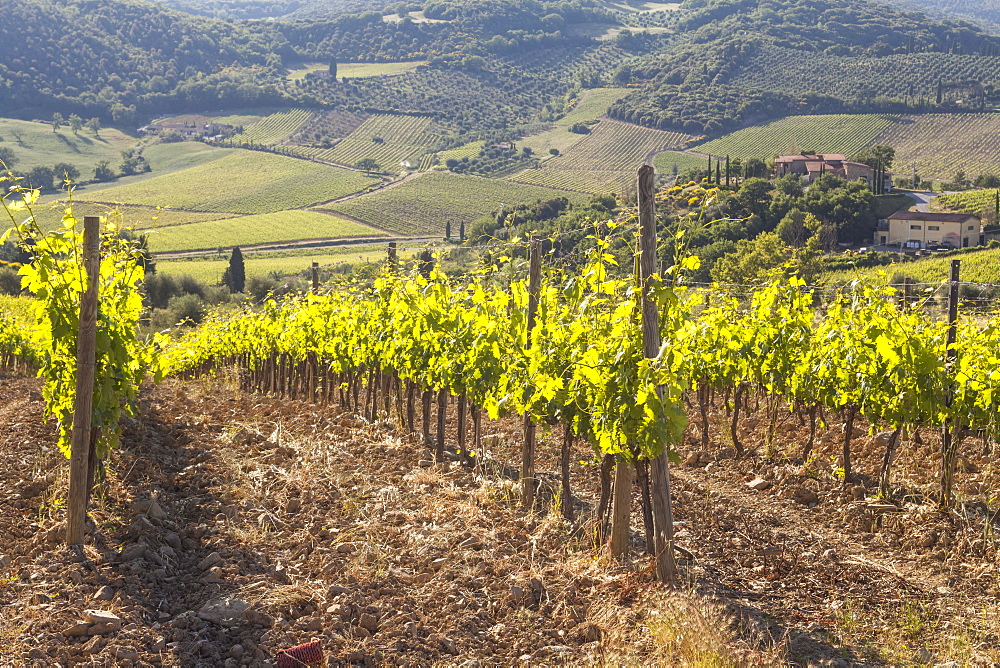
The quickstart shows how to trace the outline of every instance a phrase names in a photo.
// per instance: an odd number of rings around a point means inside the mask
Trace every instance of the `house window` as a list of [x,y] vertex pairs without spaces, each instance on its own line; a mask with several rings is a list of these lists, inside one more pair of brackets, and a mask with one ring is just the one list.
[[969,225],[968,228],[969,231],[971,231],[975,228],[974,227],[973,225]]
[[921,230],[923,226],[919,225],[911,224],[910,227],[911,230]]
[[937,231],[940,229],[939,226],[928,226],[928,230],[933,231]]

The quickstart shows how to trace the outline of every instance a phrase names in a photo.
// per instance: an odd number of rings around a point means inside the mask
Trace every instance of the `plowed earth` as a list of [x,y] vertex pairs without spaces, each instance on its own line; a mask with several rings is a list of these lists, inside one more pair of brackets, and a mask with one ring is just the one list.
[[[130,421],[92,505],[93,526],[82,551],[62,546],[67,464],[55,448],[55,427],[44,420],[38,380],[0,377],[0,666],[119,665],[210,666],[271,665],[280,649],[318,638],[330,665],[624,665],[677,663],[683,635],[697,629],[650,578],[637,499],[633,514],[633,561],[611,565],[595,541],[599,466],[575,464],[572,471],[577,521],[561,520],[551,491],[558,488],[556,433],[542,436],[538,466],[543,499],[533,514],[517,509],[518,426],[514,421],[490,423],[480,467],[467,469],[455,460],[432,464],[428,449],[401,436],[386,422],[370,424],[337,408],[238,393],[221,381],[167,382],[143,393],[140,419]],[[725,439],[725,410],[713,409],[712,444],[702,452],[695,419],[682,465],[673,469],[674,503],[690,618],[703,609],[725,609],[729,655],[742,664],[867,665],[956,662],[987,665],[999,660],[996,555],[988,504],[1000,480],[982,442],[968,438],[963,451],[959,510],[939,513],[930,498],[935,484],[935,439],[925,431],[922,446],[905,441],[895,469],[895,511],[871,496],[882,453],[875,438],[861,431],[855,439],[857,479],[845,487],[832,473],[843,436],[838,423],[821,432],[815,456],[806,466],[794,460],[808,432],[791,413],[783,413],[768,457],[759,413],[740,425],[751,455],[736,459]],[[88,608],[112,612],[123,620],[121,629],[103,632],[79,623]],[[593,453],[581,447],[574,459],[593,461]],[[763,491],[747,487],[759,475]]]

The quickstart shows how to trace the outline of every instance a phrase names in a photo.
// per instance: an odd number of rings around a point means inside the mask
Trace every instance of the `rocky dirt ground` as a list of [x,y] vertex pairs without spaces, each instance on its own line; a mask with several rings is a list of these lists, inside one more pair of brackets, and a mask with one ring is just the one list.
[[543,501],[535,513],[521,513],[516,500],[517,423],[491,423],[480,469],[465,468],[458,462],[431,463],[428,450],[399,436],[388,423],[370,424],[334,408],[242,394],[220,381],[168,382],[143,393],[141,419],[130,422],[93,506],[94,526],[82,551],[61,545],[67,466],[54,446],[55,427],[44,422],[38,380],[6,378],[0,384],[0,666],[111,665],[220,666],[269,665],[281,649],[318,638],[330,665],[674,665],[698,659],[716,665],[833,665],[992,664],[1000,660],[995,539],[988,506],[1000,481],[982,441],[966,442],[958,488],[965,502],[956,512],[938,512],[928,497],[935,483],[934,437],[924,433],[924,445],[904,442],[897,466],[898,510],[872,497],[881,451],[876,438],[861,433],[855,441],[857,480],[845,488],[833,474],[842,436],[838,424],[822,432],[813,460],[805,464],[793,460],[806,431],[790,413],[783,416],[772,451],[765,459],[759,414],[741,424],[752,455],[736,459],[725,439],[724,410],[713,410],[713,443],[703,451],[694,425],[682,465],[674,469],[674,501],[686,591],[667,595],[651,580],[648,561],[642,557],[641,514],[634,507],[634,561],[610,564],[595,539],[598,472],[592,453],[580,448],[572,474],[578,522],[562,520],[549,490],[557,488],[556,433],[544,437],[539,448]]

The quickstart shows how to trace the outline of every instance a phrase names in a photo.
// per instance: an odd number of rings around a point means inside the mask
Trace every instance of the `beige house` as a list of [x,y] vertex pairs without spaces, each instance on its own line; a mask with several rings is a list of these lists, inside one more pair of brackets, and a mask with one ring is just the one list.
[[[775,160],[775,176],[780,177],[790,173],[801,175],[809,183],[824,174],[831,174],[847,180],[853,180],[864,179],[871,188],[875,173],[873,169],[865,164],[849,161],[844,154],[804,154],[802,155],[786,155],[778,156]],[[890,175],[886,174],[884,187],[887,191],[892,187]]]
[[918,249],[934,246],[957,248],[980,245],[982,238],[982,226],[980,216],[960,213],[934,213],[915,211],[901,211],[891,215],[887,220],[880,222],[875,240],[878,245]]

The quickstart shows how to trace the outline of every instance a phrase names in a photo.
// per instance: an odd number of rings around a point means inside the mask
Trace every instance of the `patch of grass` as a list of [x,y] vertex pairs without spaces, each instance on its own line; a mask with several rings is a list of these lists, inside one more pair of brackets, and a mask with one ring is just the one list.
[[555,188],[593,194],[621,193],[633,186],[633,182],[636,178],[635,173],[627,171],[599,171],[540,168],[526,170],[508,178],[513,182]]
[[86,127],[75,134],[65,125],[55,132],[49,124],[9,119],[0,119],[0,146],[14,151],[15,161],[12,166],[15,174],[24,174],[37,165],[51,167],[57,163],[68,163],[80,170],[80,180],[90,180],[93,176],[95,165],[106,159],[114,166],[121,162],[121,151],[134,145],[138,139],[115,128],[102,128],[97,136]]
[[463,176],[440,172],[429,172],[401,184],[333,205],[329,208],[385,230],[404,235],[443,235],[447,221],[451,221],[454,234],[460,221],[469,223],[500,208],[504,204],[526,203],[563,196],[578,200],[585,197],[563,191],[471,176]]
[[316,164],[290,157],[251,151],[235,151],[216,161],[136,183],[87,192],[86,198],[93,201],[167,207],[193,211],[254,214],[270,213],[307,206],[363,190],[379,180],[360,173]]
[[665,595],[657,601],[650,611],[647,622],[660,665],[721,668],[749,666],[786,666],[784,654],[779,648],[771,647],[761,640],[743,637],[737,632],[738,624],[719,604],[688,593],[674,592]]
[[592,120],[602,117],[613,103],[629,94],[631,90],[624,88],[595,88],[584,91],[567,114],[557,121],[558,125],[567,126]]
[[[110,205],[84,201],[73,201],[73,213],[81,222],[84,216],[99,216],[119,221],[123,227],[140,230],[164,228],[198,222],[219,220],[225,217],[230,217],[236,214],[206,213],[138,206],[120,205]],[[43,229],[49,230],[61,226],[66,204],[63,200],[35,207],[35,217]]]
[[250,245],[307,239],[326,239],[384,235],[385,233],[350,220],[317,211],[290,210],[267,214],[235,217],[226,219],[191,223],[163,228],[160,233],[150,236],[150,247],[153,252],[170,252]]

